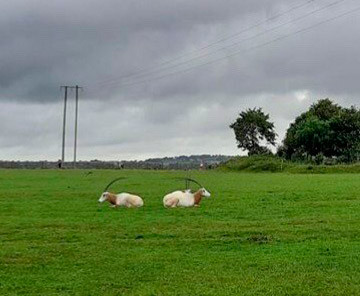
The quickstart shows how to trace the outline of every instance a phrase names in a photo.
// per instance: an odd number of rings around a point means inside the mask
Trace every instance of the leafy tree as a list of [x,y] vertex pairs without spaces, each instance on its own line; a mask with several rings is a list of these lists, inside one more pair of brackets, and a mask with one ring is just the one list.
[[330,156],[332,152],[328,153],[328,149],[331,142],[331,134],[328,122],[319,119],[315,117],[310,117],[305,121],[300,124],[297,131],[296,137],[297,144],[301,151],[307,152],[309,154],[314,156],[322,152],[325,156]]
[[328,99],[324,99],[311,106],[309,110],[296,118],[287,131],[283,144],[278,152],[288,158],[302,158],[319,156],[318,159],[324,157],[337,157],[349,161],[353,161],[358,157],[360,150],[360,111],[354,107],[348,108],[344,108],[334,103]]
[[234,123],[229,126],[234,130],[234,131],[238,146],[240,148],[248,151],[249,155],[271,153],[271,151],[265,146],[260,145],[263,142],[267,142],[268,144],[275,145],[276,134],[274,130],[274,123],[269,121],[269,114],[264,113],[261,108],[255,108],[253,109],[249,109],[240,113],[239,116]]
[[332,136],[333,143],[334,155],[342,157],[344,160],[348,161],[359,160],[360,152],[360,110],[358,110],[354,107],[349,108],[341,110],[338,116],[334,117],[330,122],[330,129],[331,127],[333,138]]
[[312,105],[307,113],[309,114],[307,115],[313,116],[319,119],[324,121],[329,120],[333,118],[340,113],[343,109],[343,108],[336,104],[331,101],[331,100],[327,98],[325,99],[319,100],[318,102]]

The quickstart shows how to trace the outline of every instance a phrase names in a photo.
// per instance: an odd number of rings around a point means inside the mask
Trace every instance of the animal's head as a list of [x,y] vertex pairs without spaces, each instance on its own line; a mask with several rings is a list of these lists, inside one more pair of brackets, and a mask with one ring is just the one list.
[[211,196],[210,192],[208,192],[205,188],[201,188],[200,191],[202,196],[205,197],[210,197]]
[[124,177],[120,177],[118,178],[117,178],[113,180],[107,185],[103,191],[103,192],[98,201],[98,202],[102,203],[106,201],[110,201],[111,203],[111,196],[112,194],[108,192],[108,188],[109,189],[111,185],[120,180],[125,179]]
[[108,200],[109,198],[109,192],[106,192],[102,193],[102,194],[99,199],[98,202],[102,203]]

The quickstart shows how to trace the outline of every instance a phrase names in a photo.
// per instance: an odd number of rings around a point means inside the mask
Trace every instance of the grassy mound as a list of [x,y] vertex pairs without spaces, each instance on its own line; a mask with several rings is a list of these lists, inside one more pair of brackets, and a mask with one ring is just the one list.
[[288,161],[276,156],[261,155],[259,156],[254,156],[246,157],[248,156],[235,157],[226,162],[220,166],[221,170],[237,171],[250,172],[277,172],[300,173],[318,173],[322,174],[327,173],[360,173],[360,163],[355,164],[327,165],[320,165],[299,163]]

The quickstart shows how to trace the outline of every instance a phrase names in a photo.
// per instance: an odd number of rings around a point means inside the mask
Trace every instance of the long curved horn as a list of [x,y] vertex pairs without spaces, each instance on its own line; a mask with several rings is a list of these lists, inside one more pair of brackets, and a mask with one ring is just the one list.
[[178,177],[174,177],[173,179],[180,180],[185,180],[186,182],[186,187],[190,181],[191,182],[192,182],[198,185],[202,188],[204,187],[200,184],[200,183],[193,179],[189,178]]
[[118,178],[117,178],[111,181],[105,188],[103,192],[106,192],[111,185],[118,181],[122,179],[126,179],[124,177],[120,177]]
[[189,178],[183,178],[187,181],[192,182],[198,185],[202,188],[204,187],[200,184],[200,183],[193,179]]

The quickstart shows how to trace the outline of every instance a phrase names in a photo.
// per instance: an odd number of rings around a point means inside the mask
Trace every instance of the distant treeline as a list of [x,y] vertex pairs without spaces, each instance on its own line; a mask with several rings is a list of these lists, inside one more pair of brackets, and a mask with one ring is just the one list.
[[[228,161],[232,156],[216,155],[192,155],[190,156],[180,156],[176,157],[154,158],[141,161],[103,161],[99,160],[83,161],[77,162],[76,167],[78,169],[171,169],[175,170],[192,169],[211,169],[216,167],[221,163]],[[0,161],[0,168],[25,169],[55,169],[59,168],[57,161]],[[63,168],[73,168],[74,166],[72,162],[67,162],[62,165]]]

